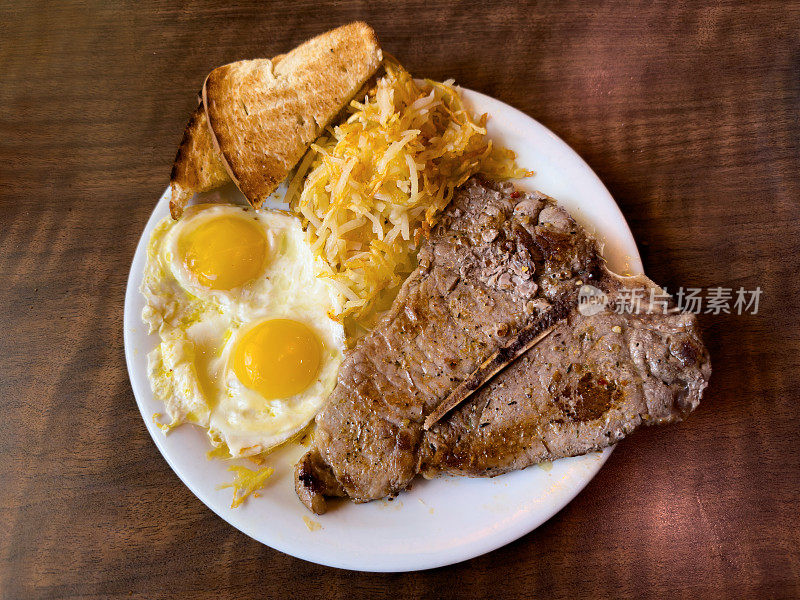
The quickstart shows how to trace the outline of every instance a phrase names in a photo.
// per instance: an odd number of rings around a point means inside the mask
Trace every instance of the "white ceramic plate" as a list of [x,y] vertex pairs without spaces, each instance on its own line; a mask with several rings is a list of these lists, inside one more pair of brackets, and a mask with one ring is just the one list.
[[[343,502],[323,517],[310,514],[295,496],[292,479],[292,466],[305,449],[299,446],[286,448],[270,456],[269,462],[276,470],[258,498],[250,498],[238,509],[230,509],[231,491],[216,486],[232,479],[225,462],[205,459],[210,446],[204,431],[188,424],[166,435],[154,425],[153,414],[165,410],[153,397],[146,375],[146,354],[155,347],[158,337],[148,335],[140,317],[144,302],[139,290],[146,258],[146,244],[155,225],[168,214],[169,190],[160,199],[141,237],[133,261],[127,287],[124,320],[125,353],[132,387],[146,426],[166,461],[195,495],[224,520],[251,537],[278,550],[315,563],[361,571],[408,571],[437,567],[469,559],[505,545],[538,527],[573,499],[601,467],[612,450],[554,462],[551,468],[535,467],[490,479],[444,477],[431,481],[419,480],[392,502],[380,501],[359,505]],[[516,151],[519,164],[537,173],[519,185],[552,195],[604,243],[603,252],[612,270],[640,273],[642,268],[633,237],[615,201],[588,165],[557,136],[527,115],[499,101],[473,91],[463,90],[464,97],[476,113],[489,112],[488,130],[494,141]],[[242,201],[237,191],[229,189],[215,195],[226,201]]]

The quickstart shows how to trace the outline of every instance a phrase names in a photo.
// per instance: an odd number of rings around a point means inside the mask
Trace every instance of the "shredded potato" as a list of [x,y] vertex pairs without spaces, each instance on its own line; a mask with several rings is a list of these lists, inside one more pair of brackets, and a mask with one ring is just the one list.
[[262,488],[267,479],[273,474],[274,469],[270,467],[264,467],[254,471],[243,466],[234,465],[230,466],[228,470],[234,472],[234,481],[230,483],[219,485],[217,489],[234,488],[231,508],[236,508],[249,496],[258,490]]
[[[254,470],[243,466],[235,465],[230,466],[228,470],[234,473],[234,481],[217,486],[217,489],[233,488],[231,508],[237,508],[250,496],[259,497],[258,492],[274,472],[272,467],[264,466],[268,455],[283,445],[298,442],[302,445],[308,445],[309,435],[313,430],[314,426],[313,419],[308,425],[281,444],[258,454],[245,457],[258,468]],[[213,448],[206,452],[207,459],[231,460],[233,457],[226,443],[216,438],[213,442]]]
[[524,177],[530,173],[516,166],[514,152],[493,146],[486,136],[486,114],[476,119],[468,112],[451,81],[440,83],[428,80],[420,86],[396,61],[386,59],[386,73],[362,102],[352,101],[347,120],[320,138],[301,162],[289,184],[287,199],[301,218],[315,256],[317,273],[337,292],[341,300],[334,317],[365,322],[387,296],[392,296],[415,266],[415,250],[420,236],[427,233],[458,187],[478,171],[496,179]]

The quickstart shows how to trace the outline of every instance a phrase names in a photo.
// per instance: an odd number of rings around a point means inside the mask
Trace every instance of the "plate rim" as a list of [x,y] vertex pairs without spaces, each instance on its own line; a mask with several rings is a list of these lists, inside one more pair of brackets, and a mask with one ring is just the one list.
[[[123,339],[128,377],[137,406],[150,436],[164,459],[183,484],[212,512],[243,533],[265,545],[289,555],[313,563],[341,569],[369,572],[406,572],[430,569],[457,563],[488,553],[526,535],[546,522],[559,512],[581,492],[603,466],[615,447],[606,448],[589,467],[586,474],[569,489],[567,493],[531,522],[518,527],[509,527],[493,536],[487,536],[451,549],[440,556],[425,556],[418,560],[400,559],[398,564],[383,564],[378,561],[372,565],[358,565],[333,557],[329,559],[298,551],[295,547],[275,539],[266,542],[255,534],[242,528],[215,508],[196,484],[177,466],[165,444],[166,438],[149,416],[142,397],[146,394],[152,395],[151,389],[142,389],[141,382],[135,375],[137,361],[145,361],[144,356],[135,356],[131,324],[144,328],[140,314],[132,314],[142,275],[136,268],[146,250],[150,233],[162,216],[157,216],[160,207],[171,194],[168,184],[151,213],[138,240],[126,282],[123,322]],[[516,108],[485,94],[458,86],[470,104],[475,100],[489,107],[484,111],[492,115],[492,107],[499,108],[505,113],[524,121],[549,137],[551,142],[581,168],[605,198],[620,231],[630,244],[629,269],[634,272],[642,272],[641,260],[636,243],[626,219],[613,197],[594,171],[566,142],[537,120]]]

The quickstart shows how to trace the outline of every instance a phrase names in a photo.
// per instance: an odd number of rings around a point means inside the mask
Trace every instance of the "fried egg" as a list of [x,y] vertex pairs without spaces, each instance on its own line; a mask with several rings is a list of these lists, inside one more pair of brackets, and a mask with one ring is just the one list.
[[298,219],[280,211],[260,211],[233,205],[197,205],[188,209],[177,223],[168,217],[155,228],[148,246],[148,257],[141,289],[146,301],[142,320],[160,337],[160,343],[148,356],[148,374],[155,397],[163,402],[170,419],[169,428],[188,421],[206,428],[215,446],[226,445],[233,457],[259,454],[289,439],[309,424],[333,389],[344,348],[344,332],[341,324],[329,316],[336,300],[328,286],[314,275],[314,259]]

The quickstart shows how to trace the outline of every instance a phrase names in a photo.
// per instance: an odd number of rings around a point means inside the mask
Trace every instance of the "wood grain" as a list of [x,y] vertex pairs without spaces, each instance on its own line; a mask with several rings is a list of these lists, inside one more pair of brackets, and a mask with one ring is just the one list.
[[[800,281],[797,275],[800,246],[800,4],[796,2],[483,2],[319,3],[89,2],[5,2],[0,4],[0,572],[2,598],[142,598],[571,597],[800,597],[800,395]],[[122,312],[127,273],[139,234],[168,177],[171,161],[205,73],[230,60],[278,54],[310,36],[359,17],[373,24],[385,48],[419,76],[448,78],[514,105],[553,129],[589,162],[617,199],[640,245],[649,276],[671,289],[681,285],[763,288],[759,315],[703,317],[715,375],[700,410],[680,426],[643,431],[624,443],[580,496],[543,527],[504,548],[462,564],[421,573],[393,575],[351,573],[305,563],[254,542],[213,515],[177,480],[147,435],[128,383],[122,347]]]

